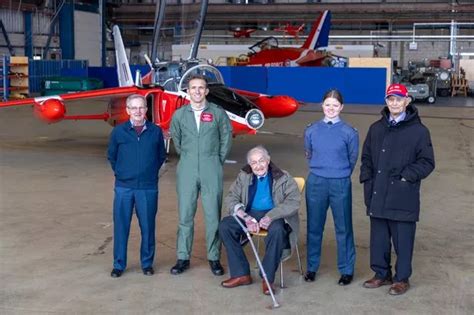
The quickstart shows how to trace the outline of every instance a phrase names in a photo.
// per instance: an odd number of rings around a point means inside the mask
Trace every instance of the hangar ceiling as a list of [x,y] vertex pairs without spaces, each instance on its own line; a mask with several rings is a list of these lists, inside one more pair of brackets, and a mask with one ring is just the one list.
[[[249,24],[275,22],[312,22],[317,14],[324,10],[331,10],[333,24],[340,25],[358,23],[366,24],[387,22],[408,24],[415,22],[446,22],[454,19],[460,22],[471,22],[474,15],[474,3],[466,4],[434,3],[348,3],[279,4],[253,5],[210,4],[206,20],[206,28],[221,27],[227,24]],[[154,18],[154,4],[129,5],[125,4],[117,7],[110,7],[109,19],[118,24],[129,24],[152,25]],[[167,9],[167,19],[165,23],[172,24],[180,20],[180,7],[169,5]],[[199,10],[198,5],[195,5],[195,10]]]

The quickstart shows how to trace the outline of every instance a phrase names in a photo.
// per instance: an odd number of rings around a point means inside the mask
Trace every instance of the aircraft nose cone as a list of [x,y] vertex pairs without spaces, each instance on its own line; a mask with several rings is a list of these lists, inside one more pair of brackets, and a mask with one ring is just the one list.
[[284,106],[281,106],[281,115],[283,116],[287,116],[291,115],[297,111],[299,106],[299,102],[295,99],[289,96],[280,96],[281,99],[280,100],[281,104],[284,104]]

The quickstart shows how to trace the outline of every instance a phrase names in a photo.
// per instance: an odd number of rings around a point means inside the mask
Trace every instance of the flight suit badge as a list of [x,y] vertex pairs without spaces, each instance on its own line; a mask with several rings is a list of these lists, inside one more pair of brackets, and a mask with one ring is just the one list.
[[211,122],[213,121],[213,117],[212,113],[202,113],[201,116],[201,121],[204,122]]

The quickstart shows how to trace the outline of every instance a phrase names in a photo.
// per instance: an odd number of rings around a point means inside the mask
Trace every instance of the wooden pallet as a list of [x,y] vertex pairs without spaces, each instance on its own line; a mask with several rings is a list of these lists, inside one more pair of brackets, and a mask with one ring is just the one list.
[[455,74],[452,78],[451,84],[452,90],[451,96],[457,95],[458,94],[462,94],[467,97],[468,93],[468,80],[463,77],[459,77],[456,75]]

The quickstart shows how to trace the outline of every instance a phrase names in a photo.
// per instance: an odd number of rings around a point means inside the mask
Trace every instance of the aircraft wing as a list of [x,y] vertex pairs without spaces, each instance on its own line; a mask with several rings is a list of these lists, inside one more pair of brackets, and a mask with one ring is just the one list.
[[4,102],[0,102],[0,108],[18,106],[33,106],[34,112],[37,117],[49,123],[59,122],[64,119],[83,120],[107,120],[110,116],[106,110],[103,113],[86,115],[66,115],[66,107],[77,102],[83,104],[87,101],[91,101],[98,102],[102,101],[108,104],[112,99],[127,97],[127,96],[138,92],[140,90],[135,86],[130,87],[120,87],[70,93],[17,100]]
[[138,90],[138,88],[134,86],[132,87],[122,87],[103,89],[70,93],[32,98],[8,101],[4,102],[0,102],[0,108],[7,107],[32,105],[43,102],[49,99],[56,99],[64,101],[71,101],[88,99],[93,100],[110,100],[111,98],[115,98],[127,96],[136,93]]

